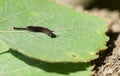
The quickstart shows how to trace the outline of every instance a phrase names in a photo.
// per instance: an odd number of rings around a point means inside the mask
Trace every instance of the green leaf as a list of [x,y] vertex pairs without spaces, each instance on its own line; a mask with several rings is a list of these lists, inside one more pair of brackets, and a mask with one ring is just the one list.
[[[84,12],[78,12],[70,8],[64,7],[48,0],[0,0],[0,12],[1,10],[0,14],[0,38],[6,42],[10,47],[11,48],[29,57],[45,61],[54,62],[86,62],[91,60],[97,58],[96,52],[97,52],[102,49],[105,49],[106,47],[105,45],[108,38],[105,34],[105,29],[107,22],[106,20],[90,15]],[[24,27],[29,26],[29,25],[46,27],[47,28],[48,28],[55,31],[53,32],[58,36],[55,38],[51,38],[48,36],[42,33],[37,33],[26,31],[21,31],[13,30],[13,27]]]
[[90,76],[92,74],[91,69],[92,71],[92,66],[89,66],[89,63],[48,63],[32,59],[29,58],[17,52],[13,51],[9,51],[9,53],[7,53],[0,55],[0,76],[84,76],[82,75],[86,76]]
[[9,50],[9,46],[4,42],[1,40],[0,41],[0,54],[6,53],[4,52]]

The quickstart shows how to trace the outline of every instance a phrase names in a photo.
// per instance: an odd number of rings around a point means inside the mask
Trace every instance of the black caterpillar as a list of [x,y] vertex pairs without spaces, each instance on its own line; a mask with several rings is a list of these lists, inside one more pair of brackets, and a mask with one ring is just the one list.
[[50,30],[50,29],[44,27],[34,26],[28,26],[25,28],[21,28],[13,27],[14,30],[27,30],[33,32],[41,32],[46,34],[52,38],[55,38],[57,36],[52,32],[55,32]]

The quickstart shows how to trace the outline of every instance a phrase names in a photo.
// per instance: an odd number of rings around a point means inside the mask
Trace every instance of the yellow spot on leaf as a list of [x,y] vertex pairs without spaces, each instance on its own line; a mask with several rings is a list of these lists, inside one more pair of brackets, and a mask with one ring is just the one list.
[[39,12],[34,12],[34,11],[30,13],[31,15],[35,17],[38,16],[39,16]]
[[95,55],[95,52],[91,52],[88,54],[92,55]]
[[99,34],[103,33],[101,31],[97,31],[98,35]]

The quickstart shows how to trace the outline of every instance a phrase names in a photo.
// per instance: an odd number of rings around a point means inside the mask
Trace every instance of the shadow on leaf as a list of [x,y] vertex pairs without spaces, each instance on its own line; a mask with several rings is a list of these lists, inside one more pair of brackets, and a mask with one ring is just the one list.
[[5,53],[10,53],[16,57],[17,58],[23,61],[27,64],[34,67],[42,69],[48,72],[49,72],[53,73],[52,72],[56,73],[67,74],[79,71],[83,71],[88,70],[86,68],[90,66],[90,63],[82,63],[84,62],[76,63],[70,63],[66,62],[65,64],[65,62],[61,63],[63,62],[59,63],[51,63],[38,60],[31,58],[28,57],[18,52],[13,50],[9,50],[9,51]]

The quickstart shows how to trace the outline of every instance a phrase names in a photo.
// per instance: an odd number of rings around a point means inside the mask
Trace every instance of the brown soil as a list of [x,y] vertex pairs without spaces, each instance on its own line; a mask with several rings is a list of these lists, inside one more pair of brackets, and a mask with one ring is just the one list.
[[[82,9],[87,5],[83,6],[84,5],[80,6],[77,4],[75,7],[75,1],[74,4],[67,4],[70,2],[65,2],[65,6],[66,4],[75,8],[76,9],[81,11],[82,10],[101,17],[106,19],[106,18],[110,20],[110,21],[107,28],[108,30],[109,31],[105,34],[107,35],[111,38],[110,39],[107,43],[107,44],[105,45],[109,47],[107,49],[103,51],[103,50],[98,53],[99,54],[99,58],[95,60],[92,61],[92,64],[96,66],[95,67],[93,71],[95,71],[95,72],[94,76],[120,76],[120,11],[119,13],[120,9],[120,1],[118,0],[119,1],[111,0],[96,0],[93,4],[89,5],[90,6],[86,8],[88,9]],[[76,0],[79,1],[83,1],[81,0]],[[57,0],[58,2],[60,1],[58,0]],[[64,2],[61,3],[64,4]]]

